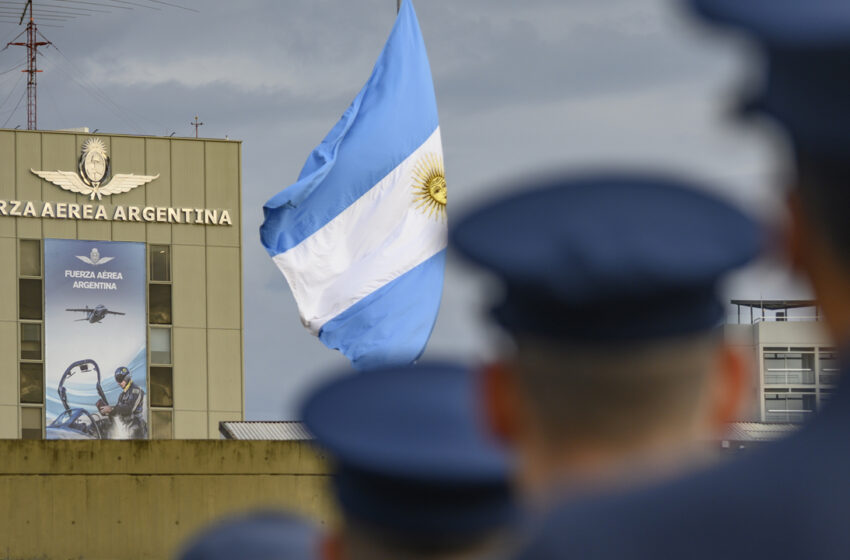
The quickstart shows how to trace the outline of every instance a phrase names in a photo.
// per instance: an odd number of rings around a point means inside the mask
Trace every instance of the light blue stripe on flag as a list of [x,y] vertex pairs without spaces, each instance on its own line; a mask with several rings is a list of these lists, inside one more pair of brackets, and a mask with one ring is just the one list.
[[405,0],[389,37],[368,81],[337,124],[308,158],[296,183],[277,194],[264,205],[265,220],[260,230],[263,244],[272,256],[295,246],[321,228],[375,185],[425,141],[438,127],[437,107],[427,54],[411,0]]
[[[390,363],[408,363],[417,359],[424,349],[434,326],[435,310],[439,307],[445,262],[445,249],[407,273],[372,293],[324,325],[319,335],[320,340],[328,347],[340,350],[345,356],[356,356],[351,360],[354,367],[364,369]],[[439,288],[421,291],[422,286],[439,286]]]
[[435,323],[441,297],[446,245],[445,184],[443,174],[442,149],[435,96],[426,51],[411,0],[404,0],[395,25],[368,81],[338,123],[309,157],[296,183],[277,194],[264,205],[265,220],[259,231],[262,243],[285,276],[298,305],[302,323],[326,345],[339,350],[358,368],[413,361],[422,353]]

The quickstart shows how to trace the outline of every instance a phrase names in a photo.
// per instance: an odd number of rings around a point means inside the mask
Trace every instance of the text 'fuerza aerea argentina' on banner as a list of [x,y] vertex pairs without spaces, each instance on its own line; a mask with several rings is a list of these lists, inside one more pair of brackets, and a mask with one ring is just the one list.
[[233,225],[229,210],[222,209],[188,208],[140,206],[107,206],[99,204],[82,204],[66,202],[41,202],[10,200],[0,200],[0,216],[7,216],[104,221],[145,222],[210,225]]

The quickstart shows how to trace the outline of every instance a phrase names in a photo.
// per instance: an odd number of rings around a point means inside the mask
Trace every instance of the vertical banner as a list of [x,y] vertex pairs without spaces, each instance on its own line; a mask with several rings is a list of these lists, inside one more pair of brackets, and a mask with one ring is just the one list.
[[148,437],[146,318],[146,251],[143,243],[46,239],[44,251],[45,307],[45,345],[46,439],[144,439]]

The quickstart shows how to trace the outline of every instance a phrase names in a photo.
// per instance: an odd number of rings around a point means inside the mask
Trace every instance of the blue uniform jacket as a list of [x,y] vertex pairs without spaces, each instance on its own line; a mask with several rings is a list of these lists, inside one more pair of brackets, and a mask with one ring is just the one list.
[[121,416],[129,419],[131,417],[143,419],[144,414],[144,391],[134,383],[130,382],[129,386],[119,394],[116,404],[114,408],[115,412]]
[[818,415],[799,432],[785,440],[751,452],[720,467],[673,482],[627,494],[592,498],[566,504],[552,513],[519,555],[520,559],[692,560],[766,559],[775,560],[850,559],[850,370],[845,367],[837,393]]

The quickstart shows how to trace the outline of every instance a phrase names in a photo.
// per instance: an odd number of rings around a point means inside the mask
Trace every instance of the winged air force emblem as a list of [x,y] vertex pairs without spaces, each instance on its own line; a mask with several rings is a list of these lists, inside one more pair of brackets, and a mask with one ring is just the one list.
[[157,179],[160,175],[114,174],[109,182],[104,183],[109,177],[111,170],[110,160],[105,145],[100,139],[90,138],[83,144],[77,172],[67,171],[38,171],[31,169],[32,173],[66,190],[89,196],[92,201],[97,197],[99,201],[105,196],[127,192],[139,186]]
[[92,265],[100,265],[105,264],[110,261],[116,257],[101,257],[98,249],[94,247],[91,251],[89,256],[76,256],[77,258],[85,263]]

